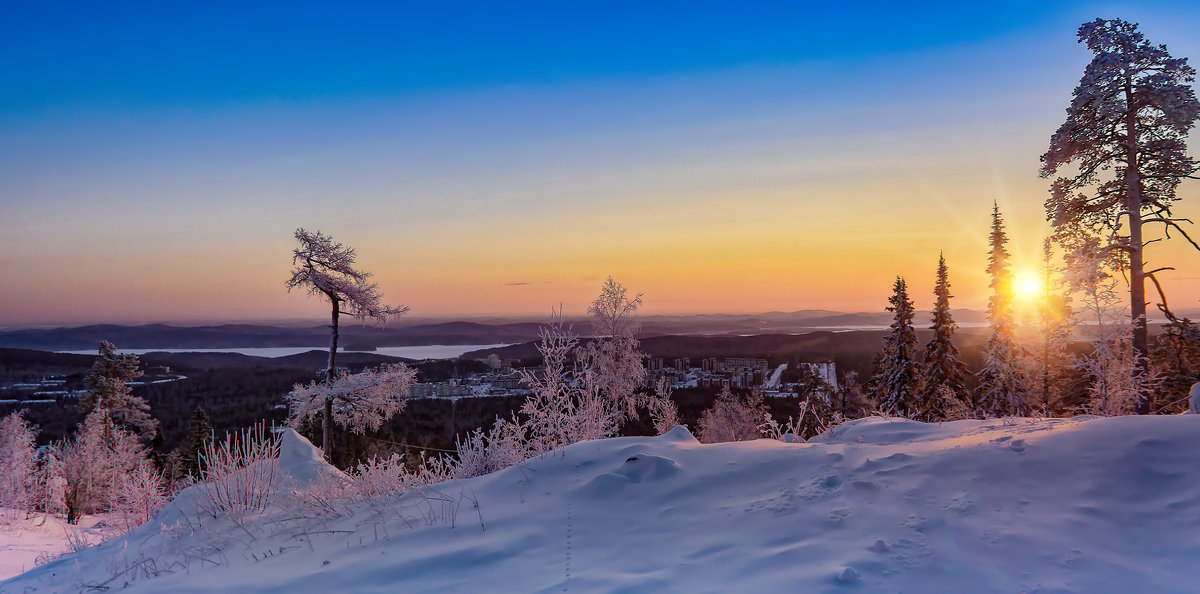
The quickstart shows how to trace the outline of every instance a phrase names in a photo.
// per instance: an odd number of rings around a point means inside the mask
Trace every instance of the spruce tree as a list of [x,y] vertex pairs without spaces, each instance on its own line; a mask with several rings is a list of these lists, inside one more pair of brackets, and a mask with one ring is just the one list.
[[186,436],[176,451],[175,460],[175,476],[180,477],[189,475],[197,479],[201,476],[203,465],[201,457],[205,445],[213,436],[208,414],[203,407],[197,405]]
[[138,429],[144,437],[148,438],[152,436],[157,426],[157,421],[151,417],[149,407],[145,400],[133,394],[128,383],[143,375],[138,368],[139,361],[136,355],[118,355],[115,346],[107,341],[102,341],[99,347],[99,355],[85,381],[86,392],[81,396],[79,403],[80,410],[85,416],[98,408],[103,409],[112,422],[124,427]]
[[895,416],[912,417],[919,413],[917,399],[919,372],[917,339],[913,326],[914,310],[913,305],[907,294],[906,283],[902,277],[897,276],[887,310],[895,314],[890,333],[884,339],[884,349],[878,362],[876,372],[871,381],[872,390],[882,412]]
[[967,371],[952,340],[957,325],[952,318],[949,301],[952,296],[949,291],[948,270],[943,256],[939,254],[936,285],[934,292],[936,298],[932,314],[933,337],[925,349],[923,383],[920,391],[917,420],[928,421],[943,420],[952,417],[956,410],[961,411],[964,406],[964,400],[969,397],[966,381]]
[[997,205],[993,203],[988,272],[991,277],[989,287],[993,290],[988,302],[988,317],[992,331],[987,340],[982,353],[984,365],[978,374],[979,384],[976,393],[976,407],[979,412],[988,416],[1025,415],[1029,410],[1024,398],[1025,384],[1018,361],[1018,353],[1014,338],[1014,324],[1012,311],[1013,293],[1013,281],[1008,262],[1009,254],[1006,248],[1007,236]]

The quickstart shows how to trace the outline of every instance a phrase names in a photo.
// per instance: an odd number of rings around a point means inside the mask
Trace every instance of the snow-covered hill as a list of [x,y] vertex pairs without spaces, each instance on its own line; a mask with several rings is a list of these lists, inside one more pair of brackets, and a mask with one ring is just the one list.
[[343,509],[323,520],[299,521],[277,514],[241,525],[201,520],[182,501],[127,537],[39,568],[0,585],[0,592],[65,592],[102,584],[135,592],[769,592],[1196,592],[1200,579],[1200,414],[1183,416],[967,421],[930,425],[905,420],[872,418],[847,423],[807,444],[769,441],[700,445],[682,427],[658,438],[620,438],[587,443],[490,475],[409,492],[376,511]]

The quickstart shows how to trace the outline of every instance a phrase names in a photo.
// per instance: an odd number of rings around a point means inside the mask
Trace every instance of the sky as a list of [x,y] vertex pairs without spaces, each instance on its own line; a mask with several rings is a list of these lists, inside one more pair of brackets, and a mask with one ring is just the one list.
[[[320,230],[357,250],[359,267],[373,273],[387,302],[407,304],[415,317],[545,314],[560,303],[568,314],[583,312],[608,275],[644,297],[643,314],[750,313],[807,309],[882,311],[897,274],[905,277],[918,308],[929,308],[939,250],[947,257],[956,307],[985,307],[987,239],[993,200],[1006,218],[1017,274],[1033,273],[1048,226],[1042,208],[1049,182],[1037,176],[1039,161],[1091,54],[1074,40],[1078,24],[1099,17],[1135,20],[1150,40],[1200,62],[1200,9],[1187,2],[1012,2],[1001,5],[870,3],[547,2],[543,3],[118,3],[5,3],[0,6],[0,237],[0,325],[321,319],[326,309],[317,299],[286,291],[296,228]],[[1175,241],[1150,247],[1150,264],[1178,269],[1161,277],[1174,307],[1194,307],[1200,298],[1200,255]],[[1181,186],[1179,215],[1200,217],[1200,181]]]

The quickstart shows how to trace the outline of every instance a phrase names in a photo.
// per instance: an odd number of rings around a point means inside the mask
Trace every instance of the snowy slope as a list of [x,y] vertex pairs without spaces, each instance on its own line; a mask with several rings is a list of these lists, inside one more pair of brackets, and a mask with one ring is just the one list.
[[681,427],[659,438],[623,438],[577,444],[566,451],[476,479],[444,483],[422,496],[411,491],[390,504],[383,515],[341,508],[341,517],[307,524],[280,518],[239,527],[186,515],[186,501],[121,540],[42,567],[0,585],[0,592],[61,592],[101,583],[138,592],[767,592],[1196,592],[1200,581],[1200,414],[1183,416],[970,421],[930,425],[904,420],[873,418],[848,423],[806,445],[766,441],[700,445]]
[[102,516],[85,515],[76,526],[68,526],[60,516],[29,515],[14,509],[0,508],[0,579],[6,579],[35,567],[39,558],[58,556],[69,550],[70,546],[67,536],[68,530],[78,538],[94,544],[103,540],[106,530],[105,523],[109,518]]

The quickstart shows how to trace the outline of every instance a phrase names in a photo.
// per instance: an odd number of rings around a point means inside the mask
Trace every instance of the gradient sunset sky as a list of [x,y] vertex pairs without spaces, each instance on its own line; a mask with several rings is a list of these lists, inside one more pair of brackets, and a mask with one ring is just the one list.
[[[296,227],[322,231],[358,250],[361,268],[374,272],[388,302],[409,304],[414,316],[548,313],[552,304],[581,314],[608,274],[645,298],[644,314],[802,310],[881,311],[897,273],[906,277],[918,307],[928,309],[939,249],[947,255],[956,307],[982,308],[986,302],[986,241],[993,199],[1007,217],[1017,271],[1034,271],[1046,225],[1042,207],[1048,183],[1036,169],[1090,55],[1074,38],[1078,24],[1099,17],[1135,20],[1149,39],[1200,66],[1200,11],[1195,2],[1036,2],[988,6],[967,2],[911,8],[907,3],[424,3],[245,4],[3,3],[0,18],[0,325],[323,318],[323,304],[284,289]],[[1195,308],[1200,297],[1200,256],[1177,242],[1149,248],[1151,264],[1179,269],[1162,277],[1175,308]],[[1200,181],[1183,183],[1179,215],[1200,219]]]

